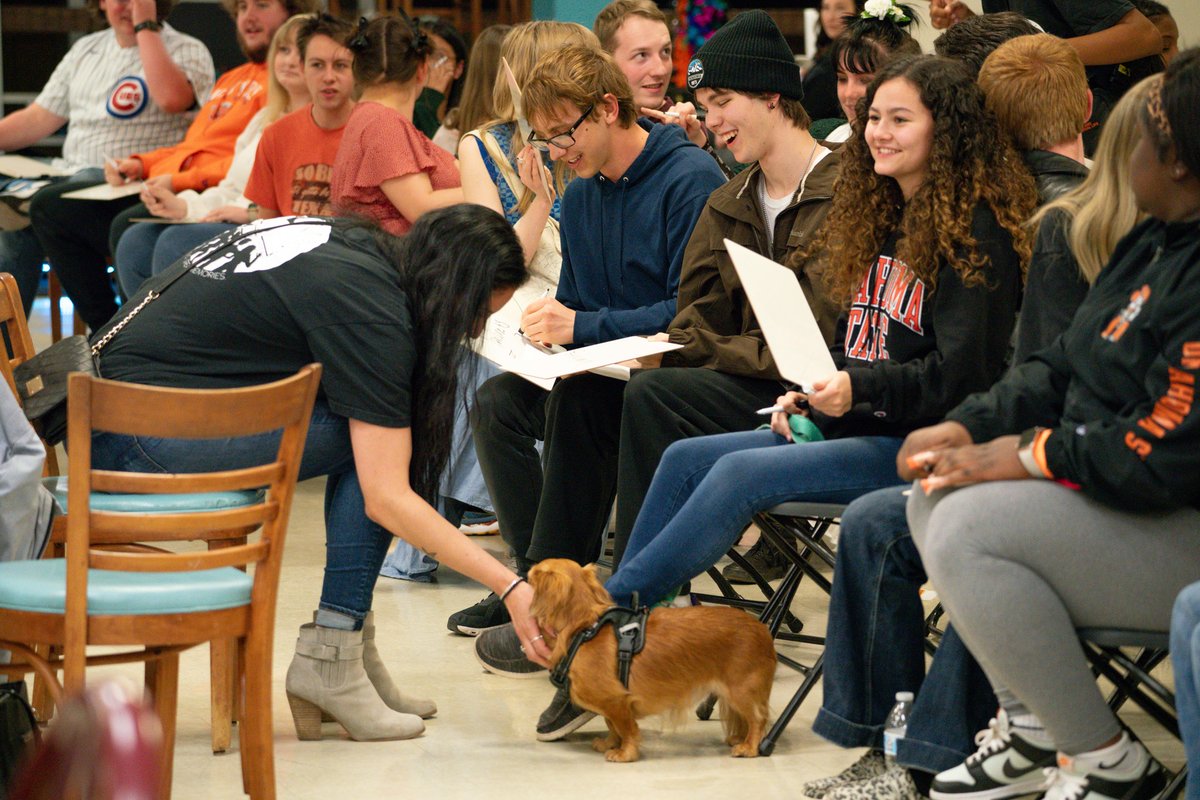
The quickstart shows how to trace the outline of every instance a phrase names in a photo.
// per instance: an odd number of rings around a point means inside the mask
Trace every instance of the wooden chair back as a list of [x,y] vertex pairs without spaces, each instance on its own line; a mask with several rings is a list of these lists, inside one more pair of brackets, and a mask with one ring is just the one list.
[[[170,389],[100,379],[79,373],[68,380],[68,448],[70,452],[66,555],[67,585],[64,642],[64,688],[69,692],[82,688],[87,638],[87,569],[143,572],[173,572],[255,564],[251,604],[252,625],[273,621],[283,544],[307,429],[321,374],[320,364],[311,364],[292,377],[261,386],[220,390]],[[92,432],[179,439],[222,439],[282,431],[277,449],[269,462],[249,468],[194,474],[159,474],[92,470]],[[134,514],[91,510],[91,492],[166,494],[249,490],[266,488],[261,502],[249,506],[180,514]],[[215,550],[183,553],[92,550],[90,540],[135,542],[228,530],[262,525],[259,541]]]
[[[16,387],[12,374],[13,369],[34,356],[36,352],[33,343],[23,305],[15,278],[10,273],[0,273],[0,344],[3,348],[3,366],[0,370],[15,395]],[[46,466],[43,474],[49,476],[58,474],[59,466],[55,449],[44,442],[47,451]]]

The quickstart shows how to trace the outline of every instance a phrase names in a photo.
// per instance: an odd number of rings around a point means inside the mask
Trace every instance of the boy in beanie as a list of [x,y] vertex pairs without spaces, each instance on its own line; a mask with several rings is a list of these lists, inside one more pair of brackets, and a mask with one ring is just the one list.
[[[811,236],[827,214],[839,158],[812,139],[803,107],[800,75],[782,35],[765,13],[745,12],[716,33],[698,53],[690,71],[701,102],[708,107],[709,124],[750,167],[707,199],[684,253],[677,314],[659,330],[659,335],[684,346],[660,359],[646,360],[624,388],[620,412],[603,431],[593,426],[589,438],[574,441],[572,469],[579,473],[571,494],[553,498],[549,458],[540,506],[579,504],[581,497],[596,496],[589,504],[606,507],[613,488],[594,479],[616,465],[617,527],[615,561],[619,560],[662,452],[673,442],[684,437],[753,429],[761,420],[754,410],[773,403],[783,390],[782,381],[723,244],[726,237],[782,263]],[[510,628],[499,628],[481,635],[475,651],[486,668],[511,674],[522,660]],[[538,722],[538,739],[553,740],[572,732],[594,715],[572,707],[566,694],[560,692]],[[831,339],[837,312],[810,266],[801,260],[794,267],[827,338]],[[544,531],[540,513],[529,560],[557,554],[541,542],[552,535],[559,544],[584,533],[577,521],[564,516],[562,525]]]

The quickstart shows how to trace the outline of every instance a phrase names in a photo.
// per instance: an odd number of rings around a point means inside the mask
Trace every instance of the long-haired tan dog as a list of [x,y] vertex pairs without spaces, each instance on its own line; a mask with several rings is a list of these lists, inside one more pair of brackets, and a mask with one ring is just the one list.
[[[725,736],[734,757],[755,757],[764,731],[776,661],[771,635],[766,627],[742,611],[725,607],[655,608],[648,618],[644,649],[633,660],[628,690],[617,677],[616,636],[608,624],[591,640],[580,647],[569,669],[571,699],[576,705],[604,716],[610,734],[592,743],[610,761],[636,761],[640,739],[637,718],[689,708],[710,693],[717,693]],[[575,633],[591,626],[614,601],[596,577],[592,566],[582,567],[567,559],[547,559],[530,570],[528,579],[536,594],[530,609],[552,647],[551,664],[557,664],[564,656]]]

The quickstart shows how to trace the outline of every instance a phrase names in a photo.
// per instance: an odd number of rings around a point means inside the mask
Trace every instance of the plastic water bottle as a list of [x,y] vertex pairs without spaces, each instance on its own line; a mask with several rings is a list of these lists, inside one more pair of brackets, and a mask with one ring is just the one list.
[[905,737],[909,715],[911,714],[914,696],[913,692],[896,692],[896,703],[886,719],[883,737],[884,753],[886,761],[890,763],[894,761],[896,757],[898,742]]

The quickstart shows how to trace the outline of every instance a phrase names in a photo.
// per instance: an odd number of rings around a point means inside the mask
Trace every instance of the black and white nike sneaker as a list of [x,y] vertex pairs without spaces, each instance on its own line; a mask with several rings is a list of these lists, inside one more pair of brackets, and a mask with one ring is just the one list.
[[1162,792],[1166,784],[1166,773],[1159,762],[1153,758],[1142,744],[1124,731],[1116,744],[1097,751],[1073,757],[1059,753],[1057,760],[1057,769],[1051,770],[1048,784],[1042,800],[1151,800]]
[[1002,708],[996,717],[989,722],[989,727],[976,735],[977,751],[956,767],[942,772],[934,778],[930,792],[931,800],[1001,800],[1043,792],[1047,782],[1046,768],[1055,767],[1057,751],[1036,746],[1011,729],[1006,712]]

